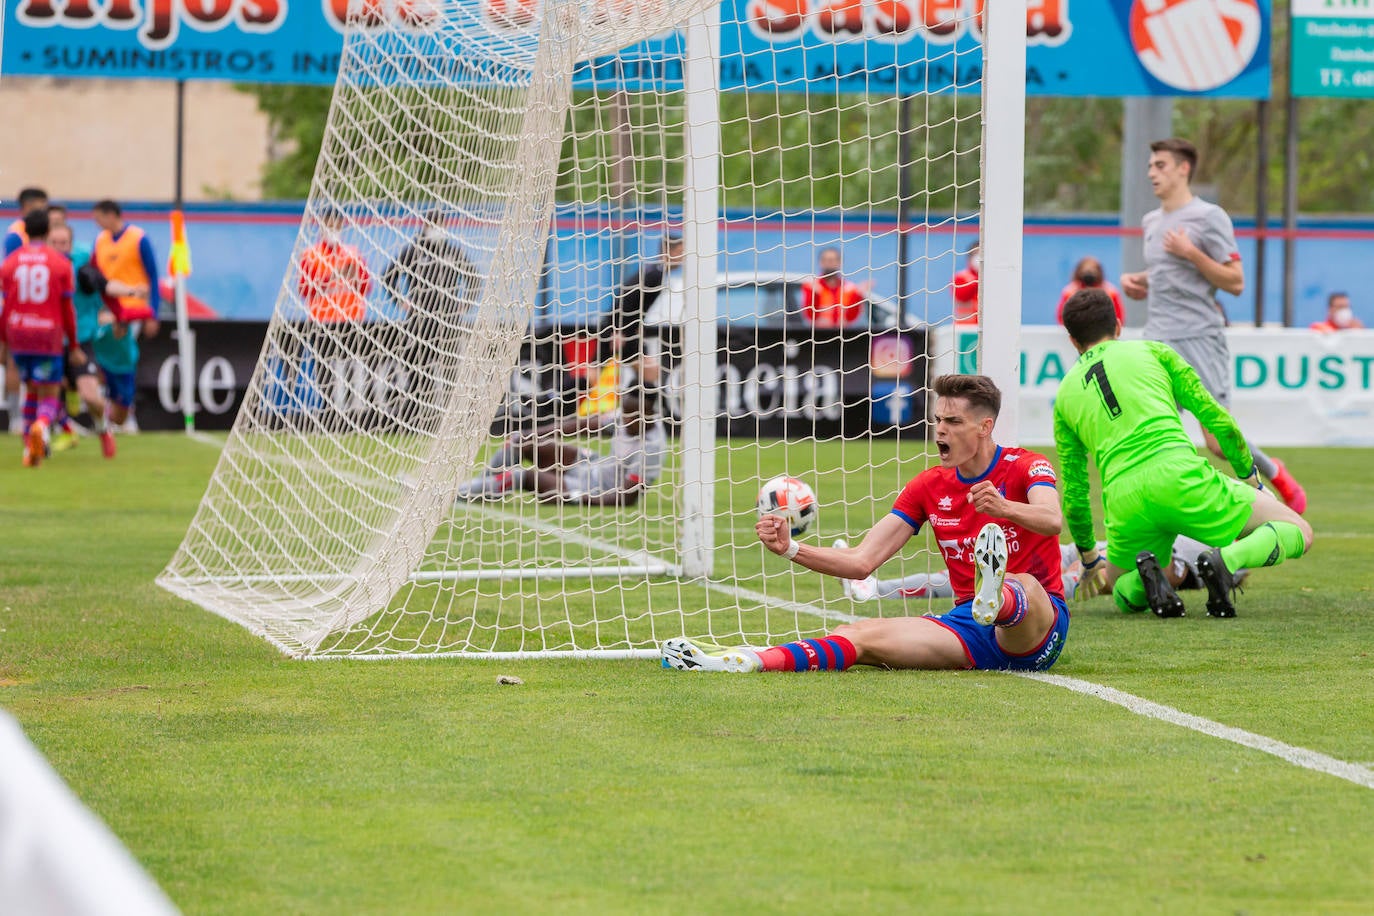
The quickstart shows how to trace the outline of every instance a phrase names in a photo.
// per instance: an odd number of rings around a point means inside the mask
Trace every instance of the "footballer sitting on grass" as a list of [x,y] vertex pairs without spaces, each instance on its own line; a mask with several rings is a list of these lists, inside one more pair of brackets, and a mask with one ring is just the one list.
[[838,670],[857,664],[916,669],[1048,669],[1063,649],[1070,621],[1061,582],[1058,536],[1063,525],[1053,467],[1044,456],[1022,449],[1001,447],[991,438],[1002,395],[990,378],[972,375],[945,375],[936,379],[935,437],[941,463],[917,475],[901,492],[890,514],[878,521],[857,546],[841,548],[804,545],[791,539],[789,524],[781,515],[764,514],[755,526],[759,539],[770,551],[817,572],[847,579],[864,579],[895,554],[927,521],[932,525],[959,604],[944,615],[866,619],[839,627],[828,636],[761,650],[706,648],[684,638],[668,639],[662,646],[662,666],[676,669],[736,672]]

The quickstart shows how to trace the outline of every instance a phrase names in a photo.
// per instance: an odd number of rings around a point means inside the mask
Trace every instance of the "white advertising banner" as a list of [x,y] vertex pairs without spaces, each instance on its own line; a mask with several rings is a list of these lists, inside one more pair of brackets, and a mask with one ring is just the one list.
[[[1325,334],[1304,329],[1232,328],[1227,331],[1232,357],[1232,412],[1244,431],[1258,446],[1374,446],[1374,331],[1348,331]],[[1019,440],[1026,445],[1050,445],[1053,441],[1052,406],[1059,382],[1078,357],[1062,328],[1057,326],[1026,326],[1021,329],[1022,360]],[[975,371],[976,333],[966,330],[943,326],[931,330],[932,373]],[[1198,442],[1202,442],[1195,421],[1186,419]],[[1127,331],[1126,337],[1139,336],[1139,332]]]

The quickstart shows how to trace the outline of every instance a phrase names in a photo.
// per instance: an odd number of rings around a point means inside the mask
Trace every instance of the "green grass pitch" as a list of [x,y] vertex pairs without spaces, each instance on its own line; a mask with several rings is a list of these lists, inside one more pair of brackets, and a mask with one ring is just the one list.
[[[1363,913],[1374,900],[1374,790],[1054,686],[1004,674],[856,671],[841,675],[733,677],[669,673],[648,662],[290,661],[247,631],[161,592],[151,582],[178,544],[219,452],[180,434],[122,438],[119,458],[106,463],[90,442],[35,471],[20,468],[18,440],[1,437],[0,701],[81,798],[109,824],[185,913],[723,912],[782,911],[1134,913]],[[1195,592],[1183,620],[1121,616],[1106,599],[1075,605],[1071,637],[1054,673],[1094,681],[1201,717],[1371,768],[1374,764],[1374,487],[1367,450],[1290,450],[1279,453],[1308,487],[1318,544],[1307,559],[1256,574],[1234,620],[1208,619]],[[519,675],[524,686],[497,686],[499,674]]]

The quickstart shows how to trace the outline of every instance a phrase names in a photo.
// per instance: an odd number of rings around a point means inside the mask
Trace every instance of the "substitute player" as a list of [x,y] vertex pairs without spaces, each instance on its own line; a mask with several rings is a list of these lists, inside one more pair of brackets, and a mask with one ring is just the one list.
[[[1260,476],[1238,425],[1204,387],[1195,370],[1171,347],[1155,341],[1119,341],[1121,326],[1108,296],[1100,289],[1085,289],[1071,297],[1064,310],[1064,325],[1081,356],[1060,384],[1054,403],[1055,441],[1065,478],[1064,506],[1070,532],[1088,571],[1102,563],[1095,545],[1086,460],[1090,452],[1102,478],[1108,549],[1106,573],[1118,607],[1127,612],[1143,611],[1147,605],[1159,616],[1182,616],[1184,605],[1162,573],[1158,558],[1167,555],[1179,533],[1213,546],[1196,558],[1198,574],[1208,589],[1207,611],[1210,616],[1233,617],[1234,570],[1273,565],[1302,555],[1311,546],[1312,528],[1292,508],[1260,492]],[[1227,479],[1200,456],[1183,428],[1176,404],[1190,411],[1216,438],[1240,480]]]
[[[105,380],[109,406],[109,422],[119,427],[127,422],[135,402],[137,368],[140,355],[139,336],[146,331],[143,322],[122,323],[117,321],[109,310],[100,313],[92,347],[95,360]],[[114,453],[112,448],[106,455],[110,458]]]
[[973,375],[945,375],[934,380],[936,439],[941,464],[919,474],[902,490],[891,512],[873,526],[858,546],[842,548],[804,545],[790,539],[788,525],[780,516],[763,515],[755,530],[768,550],[820,573],[861,580],[890,558],[928,521],[932,527],[958,602],[951,612],[936,616],[867,619],[840,627],[824,639],[810,639],[768,649],[708,650],[682,637],[662,644],[663,666],[684,670],[734,671],[843,669],[855,664],[918,669],[1047,669],[1057,660],[1067,636],[1069,616],[1062,591],[1058,537],[1062,524],[1053,466],[1044,456],[1019,448],[1003,448],[991,438],[1002,395],[990,378]]
[[27,391],[23,411],[26,423],[23,465],[37,468],[47,453],[50,426],[58,416],[64,372],[64,350],[70,346],[68,357],[79,365],[86,359],[76,342],[77,337],[72,299],[74,284],[71,262],[45,244],[50,224],[46,209],[30,211],[23,220],[28,242],[0,263],[0,294],[3,298],[3,312],[0,316],[0,335],[13,356]]
[[[91,251],[84,247],[75,247],[70,227],[64,223],[50,225],[48,245],[71,261],[77,279],[73,297],[78,344],[87,358],[81,366],[69,361],[65,371],[69,391],[74,391],[88,408],[95,430],[101,440],[102,454],[107,458],[113,458],[116,451],[115,441],[107,421],[107,405],[101,389],[100,373],[91,345],[96,333],[98,318],[104,307],[103,293],[106,283],[91,259]],[[92,275],[100,280],[99,286],[91,282]],[[60,448],[63,441],[59,438],[55,447]],[[75,444],[75,434],[73,430],[71,443]],[[50,222],[54,208],[49,208]]]
[[92,259],[104,277],[140,291],[139,295],[111,296],[109,305],[120,322],[143,321],[146,329],[155,330],[160,307],[156,256],[150,241],[142,228],[124,221],[121,208],[115,201],[107,199],[96,202],[92,209],[93,216],[101,231],[94,242]]

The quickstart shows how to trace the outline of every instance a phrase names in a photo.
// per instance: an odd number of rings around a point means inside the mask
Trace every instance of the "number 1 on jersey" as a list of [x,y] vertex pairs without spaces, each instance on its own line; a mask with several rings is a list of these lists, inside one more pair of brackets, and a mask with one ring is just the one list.
[[1102,362],[1100,360],[1092,364],[1085,372],[1084,387],[1096,382],[1101,399],[1112,420],[1121,416],[1122,409],[1114,393]]

